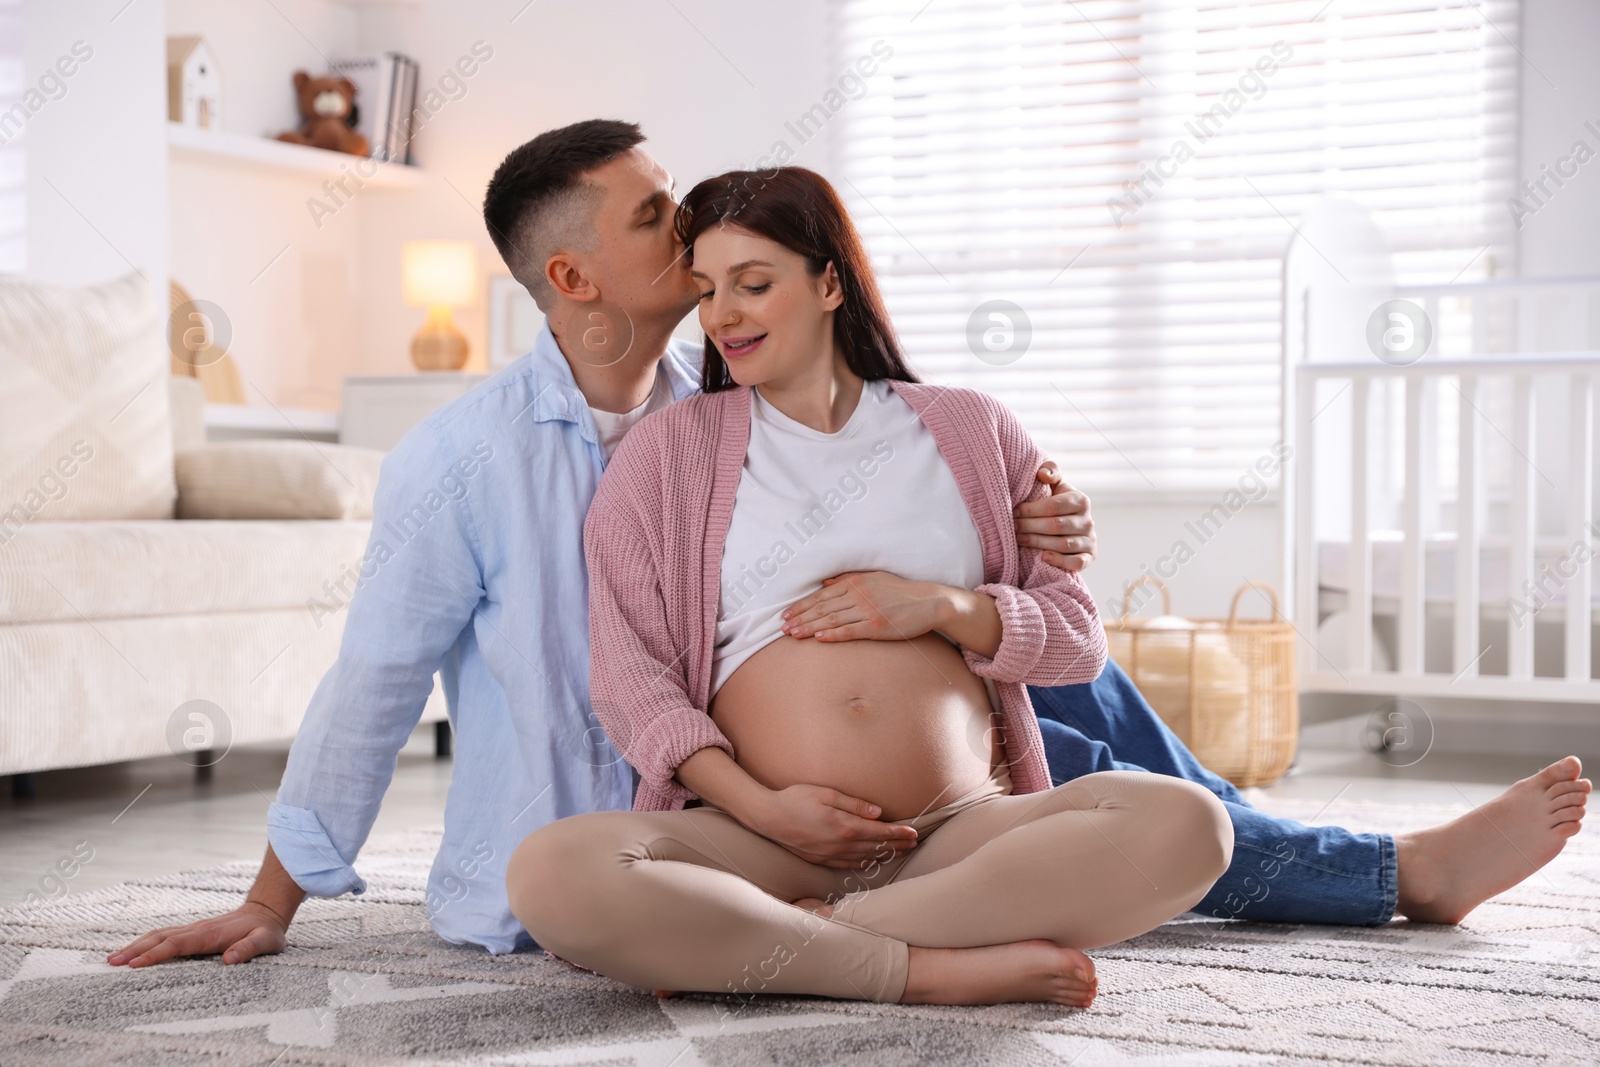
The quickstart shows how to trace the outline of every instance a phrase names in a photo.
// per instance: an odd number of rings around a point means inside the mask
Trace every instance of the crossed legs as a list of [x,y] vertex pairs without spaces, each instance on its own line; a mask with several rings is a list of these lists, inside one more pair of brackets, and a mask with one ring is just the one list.
[[[1229,864],[1233,841],[1231,822],[1218,799],[1192,782],[1139,772],[1113,771],[1088,775],[1045,793],[990,798],[952,816],[903,858],[856,872],[811,865],[712,808],[662,813],[599,813],[563,819],[531,834],[510,860],[507,881],[512,911],[541,945],[574,963],[646,988],[746,993],[799,993],[893,1002],[909,999],[947,1003],[1063,999],[1060,967],[1024,965],[1052,954],[1064,966],[1087,950],[1136,936],[1192,908]],[[808,898],[832,904],[831,918],[791,903]],[[1013,946],[1015,966],[996,966],[995,946]]]

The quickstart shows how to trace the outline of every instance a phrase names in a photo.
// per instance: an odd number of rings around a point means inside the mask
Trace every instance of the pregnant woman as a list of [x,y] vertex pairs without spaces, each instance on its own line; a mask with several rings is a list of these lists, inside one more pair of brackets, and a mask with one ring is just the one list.
[[1141,934],[1191,908],[1228,867],[1234,838],[1224,805],[1198,784],[1129,770],[1094,773],[1052,790],[1025,687],[1091,681],[1105,663],[1105,639],[1092,599],[1077,576],[1048,566],[1009,535],[1011,507],[1048,491],[1034,477],[1043,457],[1008,410],[979,392],[919,384],[902,358],[859,238],[834,190],[815,172],[793,167],[709,178],[686,195],[676,221],[701,288],[705,392],[645,419],[625,437],[606,473],[588,516],[593,705],[614,744],[641,776],[634,811],[575,815],[527,837],[509,863],[511,910],[548,951],[621,981],[652,988],[730,993],[798,993],[889,1002],[967,1004],[1038,1000],[1086,1007],[1097,988],[1085,951]]

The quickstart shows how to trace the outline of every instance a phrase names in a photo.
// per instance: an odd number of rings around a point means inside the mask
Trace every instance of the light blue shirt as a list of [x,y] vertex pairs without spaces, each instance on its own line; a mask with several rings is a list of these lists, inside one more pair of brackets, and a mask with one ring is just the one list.
[[[367,888],[351,865],[370,832],[402,747],[420,719],[437,671],[441,673],[455,735],[454,767],[444,815],[444,837],[429,876],[426,904],[432,925],[442,938],[505,953],[532,941],[509,910],[503,877],[512,851],[534,829],[570,814],[632,807],[633,774],[606,738],[590,705],[587,574],[582,541],[584,519],[606,463],[586,401],[547,325],[530,353],[416,426],[384,460],[375,500],[373,527],[336,662],[318,685],[299,731],[267,825],[272,849],[296,883],[313,896],[334,896]],[[674,339],[662,361],[675,401],[698,391],[700,346]]]

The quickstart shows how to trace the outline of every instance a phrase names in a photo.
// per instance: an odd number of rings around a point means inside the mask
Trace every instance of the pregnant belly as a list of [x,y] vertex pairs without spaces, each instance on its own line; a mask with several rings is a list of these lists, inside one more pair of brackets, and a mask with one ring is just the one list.
[[737,763],[764,785],[777,790],[795,784],[823,785],[882,806],[884,820],[907,819],[952,801],[981,785],[1004,754],[984,682],[968,669],[958,649],[935,633],[908,641],[823,643],[783,636],[744,662],[719,690],[710,707],[714,721],[733,744]]

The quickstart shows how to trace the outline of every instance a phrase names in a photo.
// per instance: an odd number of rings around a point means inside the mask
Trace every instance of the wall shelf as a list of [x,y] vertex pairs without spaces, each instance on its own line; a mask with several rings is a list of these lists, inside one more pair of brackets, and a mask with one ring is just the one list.
[[167,122],[169,158],[259,172],[272,170],[334,178],[350,175],[368,187],[396,189],[412,189],[422,187],[424,176],[419,167],[393,163],[376,163],[376,172],[369,176],[363,173],[369,166],[357,166],[371,163],[362,157],[253,136],[194,128]]

